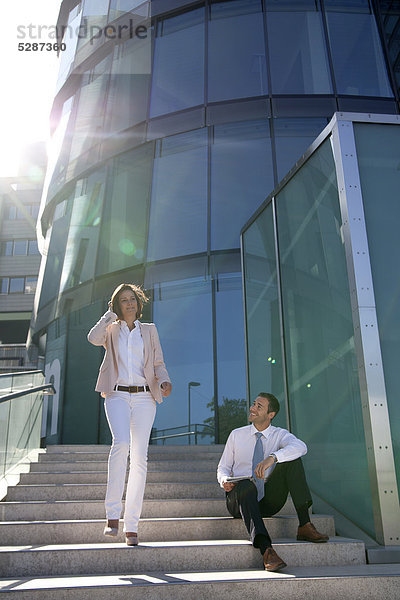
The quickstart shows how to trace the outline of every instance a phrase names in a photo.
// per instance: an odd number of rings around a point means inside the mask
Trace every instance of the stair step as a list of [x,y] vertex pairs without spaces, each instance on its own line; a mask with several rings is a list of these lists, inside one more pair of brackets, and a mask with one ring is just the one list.
[[312,600],[346,598],[365,600],[378,597],[371,594],[381,591],[385,600],[397,599],[400,579],[400,568],[372,570],[365,563],[365,547],[363,541],[335,537],[333,517],[313,514],[312,519],[317,528],[331,536],[327,544],[313,544],[295,541],[298,523],[293,504],[290,498],[278,515],[264,520],[277,551],[290,566],[278,573],[265,573],[259,551],[253,548],[242,520],[232,518],[227,511],[224,492],[216,482],[216,469],[224,446],[150,446],[147,482],[139,531],[140,545],[134,549],[126,546],[122,529],[116,539],[103,537],[105,494],[109,446],[70,445],[49,447],[21,478],[20,484],[10,487],[6,502],[0,502],[0,531],[3,546],[0,551],[0,583],[1,600],[19,597],[34,600],[84,600],[96,596],[96,600],[117,600],[126,596],[143,600],[177,600],[191,598],[233,600],[247,594],[260,599],[266,597],[265,579],[268,579],[268,596],[278,600],[298,600],[302,597]]
[[[8,487],[6,501],[28,501],[47,500],[51,498],[53,501],[80,500],[91,500],[104,499],[106,491],[106,484],[53,484],[31,485],[19,485]],[[146,483],[144,496],[146,499],[177,498],[187,499],[192,498],[214,498],[225,497],[225,492],[216,481],[214,482],[192,482],[186,483],[182,482],[172,483]]]
[[[3,577],[78,574],[86,574],[123,573],[131,569],[133,563],[136,571],[147,569],[150,565],[153,570],[237,569],[256,568],[260,566],[260,553],[248,541],[234,540],[192,540],[194,541],[152,542],[142,543],[137,547],[128,547],[123,543],[63,545],[11,546],[0,548],[0,572]],[[364,544],[360,541],[337,537],[324,544],[315,544],[282,539],[274,541],[274,547],[280,556],[289,564],[295,566],[363,564],[365,560]]]
[[[148,451],[149,455],[162,453],[165,454],[177,454],[192,454],[197,456],[200,455],[202,459],[208,453],[221,455],[224,449],[224,444],[192,445],[156,445],[150,444]],[[89,445],[49,445],[46,449],[47,454],[74,453],[86,452],[95,453],[108,453],[110,449],[110,445]]]
[[[121,523],[119,535],[114,540],[103,535],[105,519],[91,519],[93,520],[25,521],[0,523],[0,537],[3,545],[44,544],[63,544],[98,543],[123,542],[124,538]],[[247,531],[241,519],[234,519],[230,517],[165,518],[141,519],[139,525],[139,539],[144,542],[153,541],[193,540],[197,539],[208,540],[229,540],[236,539],[243,540],[248,539]],[[297,516],[284,516],[263,519],[272,538],[296,538],[298,523]],[[313,522],[317,529],[331,536],[335,536],[334,523],[332,516],[314,515]]]
[[192,572],[156,572],[127,570],[123,575],[89,575],[56,577],[0,579],[1,600],[9,600],[19,598],[23,600],[92,600],[95,596],[97,600],[124,600],[128,597],[134,600],[186,600],[190,598],[205,600],[232,600],[249,597],[253,600],[263,600],[267,597],[276,600],[338,600],[339,598],[355,600],[398,600],[400,583],[400,565],[384,565],[354,565],[299,567],[290,566],[277,573],[268,573],[258,565],[256,569],[200,572],[198,568]]
[[[81,483],[90,484],[106,484],[107,478],[107,472],[105,469],[100,471],[62,472],[47,473],[45,472],[36,472],[22,473],[20,477],[20,484],[26,485],[43,484],[77,484]],[[158,483],[167,482],[171,483],[180,482],[216,482],[216,470],[196,470],[184,471],[180,470],[170,471],[153,471],[149,469],[147,475],[147,482],[152,483]]]
[[[80,461],[107,461],[109,456],[109,450],[105,452],[76,452],[72,453],[68,452],[52,453],[47,452],[39,455],[39,463],[58,462],[63,462],[67,461],[71,462]],[[158,461],[171,460],[183,462],[194,460],[194,453],[179,452],[177,451],[168,453],[160,451],[149,453],[149,459],[152,461]],[[204,453],[204,460],[214,460],[218,462],[222,454],[221,452],[211,452]],[[198,460],[203,460],[203,456]]]
[[[105,514],[104,497],[102,500],[58,501],[53,500],[29,502],[0,502],[0,521],[68,520],[95,519],[103,519]],[[230,516],[224,498],[208,499],[185,499],[183,503],[182,499],[144,499],[141,518],[148,518]],[[290,498],[276,516],[296,514]]]
[[[107,471],[107,459],[102,460],[82,461],[81,460],[61,462],[52,461],[48,462],[31,463],[30,468],[30,472],[45,472],[50,473],[54,472],[95,471]],[[219,460],[219,458],[213,458],[209,459],[201,459],[201,463],[197,460],[187,460],[183,461],[166,459],[164,460],[151,460],[148,464],[148,472],[155,471],[169,471],[178,469],[181,471],[195,471],[199,468],[201,470],[207,470],[216,472]]]
[[[53,520],[76,519],[104,519],[104,500],[93,501],[65,501],[7,502],[0,502],[0,520],[5,521]],[[167,517],[216,516],[228,516],[225,499],[189,499],[184,502],[180,499],[144,500],[142,514],[143,518]]]

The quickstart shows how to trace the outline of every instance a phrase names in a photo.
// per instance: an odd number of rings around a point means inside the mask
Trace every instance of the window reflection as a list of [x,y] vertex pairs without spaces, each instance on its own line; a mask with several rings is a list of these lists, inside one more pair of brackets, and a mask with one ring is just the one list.
[[54,217],[52,225],[47,231],[45,244],[48,249],[45,259],[45,271],[40,293],[39,310],[51,300],[56,297],[59,291],[59,287],[68,236],[72,205],[72,197],[59,203],[55,209]]
[[383,53],[374,15],[365,13],[368,7],[366,2],[360,3],[359,9],[353,6],[353,12],[339,11],[336,3],[328,2],[326,9],[327,21],[337,89],[339,94],[374,96],[391,97],[393,96],[389,81]]
[[109,21],[116,19],[121,16],[128,12],[132,11],[139,6],[143,4],[146,0],[111,0],[109,14]]
[[25,278],[25,294],[34,294],[36,290],[38,278],[35,276],[29,276]]
[[248,413],[247,408],[245,377],[245,359],[244,344],[242,286],[240,273],[224,273],[216,276],[216,284],[215,300],[216,312],[217,370],[218,392],[218,432],[219,436],[218,443],[224,443],[232,429],[246,425]]
[[290,118],[288,119],[274,119],[274,127],[276,151],[278,175],[278,180],[281,180],[294,165],[315,139],[321,132],[327,124],[328,119],[312,118]]
[[306,4],[302,2],[303,9],[296,5],[291,11],[274,9],[267,12],[267,21],[268,41],[271,65],[272,92],[278,94],[327,94],[332,93],[326,46],[324,38],[321,17],[313,1]]
[[[391,432],[398,480],[400,484],[400,407],[398,391],[400,386],[400,373],[398,365],[400,330],[400,281],[398,276],[399,242],[398,226],[400,215],[399,194],[400,184],[399,153],[400,143],[400,125],[355,123],[354,128],[366,224],[375,298],[386,390],[391,426]],[[379,148],[379,160],[375,150]]]
[[108,16],[109,0],[85,0],[83,6],[82,25],[81,23],[82,31],[86,35],[81,34],[78,43],[78,49],[80,50],[85,46],[89,44],[93,36],[98,34],[96,33],[107,24]]
[[105,98],[111,63],[111,57],[109,56],[95,66],[93,70],[86,72],[83,77],[83,85],[80,90],[77,112],[74,128],[73,138],[71,147],[70,160],[72,160],[86,151],[95,144],[100,142],[103,136],[104,115],[105,107]]
[[244,234],[244,261],[246,304],[246,317],[248,352],[248,370],[250,397],[250,401],[254,400],[260,391],[271,392],[280,400],[281,409],[276,419],[276,425],[286,427],[284,387],[284,377],[280,327],[279,300],[277,283],[275,241],[272,210],[270,203],[257,219]]
[[9,281],[9,292],[7,292],[11,294],[14,293],[24,293],[25,283],[24,277],[20,277],[18,278],[10,278]]
[[57,92],[59,91],[66,80],[68,76],[74,61],[76,49],[77,49],[79,29],[81,23],[82,13],[82,5],[78,4],[69,12],[68,21],[62,41],[65,45],[65,51],[60,52],[60,65],[57,83]]
[[141,148],[122,155],[115,160],[109,197],[104,209],[100,242],[97,273],[106,273],[114,271],[144,262],[145,242],[152,166],[153,154],[153,144],[148,144]]
[[[293,431],[308,443],[319,456],[318,464],[306,458],[310,484],[315,492],[373,535],[373,521],[363,422],[354,343],[354,333],[345,255],[341,233],[341,220],[335,167],[329,138],[276,196],[285,341],[290,412]],[[329,468],[331,482],[323,481],[323,473]],[[345,456],[352,456],[353,464],[339,458]],[[310,413],[314,420],[310,428]],[[343,493],[337,494],[339,484]]]
[[208,95],[209,101],[213,101],[262,95],[268,92],[265,52],[265,43],[262,7],[260,0],[235,0],[237,1],[212,4],[210,8],[208,35],[208,61],[209,65],[208,76]]
[[123,44],[116,46],[112,65],[106,112],[106,130],[111,131],[117,131],[125,129],[146,119],[150,76],[141,72],[143,54],[134,40],[130,40]]
[[153,260],[206,251],[207,244],[207,129],[199,130],[166,138],[159,143],[154,164],[148,246],[148,260]]
[[204,9],[198,9],[173,17],[164,19],[158,23],[155,42],[153,74],[150,115],[155,116],[202,104],[204,100]]
[[61,279],[60,292],[91,279],[94,275],[98,239],[100,227],[101,214],[104,192],[105,170],[103,169],[90,175],[87,179],[79,180],[76,185],[72,208],[72,211],[64,262]]
[[211,150],[211,249],[239,248],[240,243],[240,230],[252,214],[274,187],[270,135],[268,121],[252,121],[216,126]]
[[[187,426],[189,418],[188,385],[192,381],[201,384],[190,389],[191,424],[201,424],[212,415],[213,393],[212,305],[211,300],[211,281],[201,278],[195,278],[186,280],[162,283],[154,286],[153,318],[158,330],[168,371],[173,383],[173,391],[169,399],[158,407],[155,426],[158,430],[173,427]],[[189,443],[186,437],[181,441],[174,437],[170,443]],[[202,443],[210,443],[215,441],[208,436]]]
[[400,91],[400,11],[392,2],[388,2],[384,0],[380,0],[378,3],[382,17],[382,25],[384,31],[389,58],[393,71],[398,91]]

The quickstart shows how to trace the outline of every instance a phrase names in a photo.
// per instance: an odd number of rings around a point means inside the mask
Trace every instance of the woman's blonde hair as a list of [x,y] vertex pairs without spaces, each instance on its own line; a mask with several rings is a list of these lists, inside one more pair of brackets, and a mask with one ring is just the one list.
[[123,291],[128,290],[133,292],[136,298],[138,306],[138,309],[136,314],[136,318],[141,318],[143,309],[143,305],[149,300],[144,291],[138,286],[134,284],[126,283],[122,283],[115,289],[111,297],[111,310],[116,313],[119,319],[122,319],[122,315],[121,310],[119,299],[120,295]]

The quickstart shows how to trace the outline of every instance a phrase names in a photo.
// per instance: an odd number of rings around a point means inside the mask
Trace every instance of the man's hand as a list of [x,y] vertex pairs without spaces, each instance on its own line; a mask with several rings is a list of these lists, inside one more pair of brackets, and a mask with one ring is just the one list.
[[256,479],[260,479],[264,478],[264,474],[267,469],[274,464],[275,461],[273,456],[268,456],[267,458],[262,461],[256,466],[255,471],[255,476],[258,478]]
[[230,492],[235,486],[237,484],[230,482],[224,482],[223,485],[223,487],[226,492]]
[[169,396],[172,390],[172,386],[170,382],[163,382],[160,387],[161,387],[161,392],[163,397],[165,397]]

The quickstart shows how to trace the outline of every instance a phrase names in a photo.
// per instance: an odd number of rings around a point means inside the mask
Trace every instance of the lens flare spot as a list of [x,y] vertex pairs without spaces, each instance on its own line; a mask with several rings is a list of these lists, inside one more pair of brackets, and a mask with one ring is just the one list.
[[138,260],[142,260],[144,256],[144,252],[143,249],[139,248],[135,250],[135,256]]
[[122,254],[126,254],[128,256],[132,256],[134,255],[136,251],[136,247],[134,243],[130,240],[129,240],[125,239],[123,239],[118,242],[118,246],[122,253]]
[[118,244],[120,251],[124,254],[128,256],[132,256],[135,255],[136,249],[136,248],[132,241],[128,239],[121,239]]

